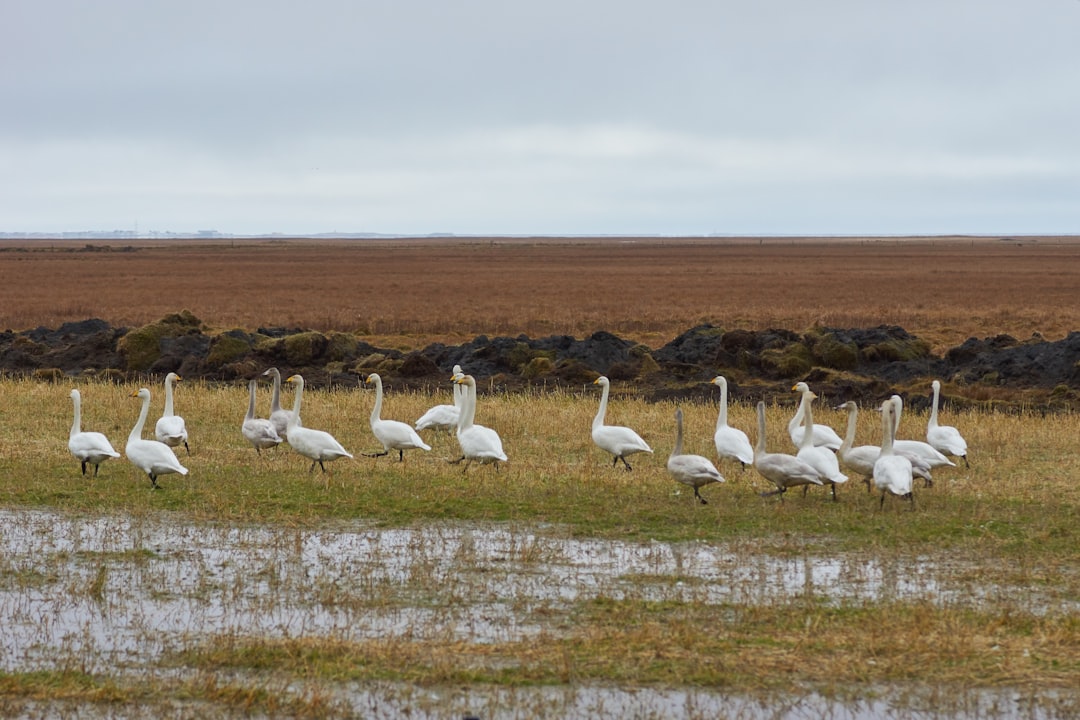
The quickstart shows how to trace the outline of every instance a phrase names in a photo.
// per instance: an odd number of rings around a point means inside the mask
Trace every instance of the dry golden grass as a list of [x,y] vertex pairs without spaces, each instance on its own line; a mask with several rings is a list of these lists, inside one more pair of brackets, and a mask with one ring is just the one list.
[[769,239],[603,239],[327,241],[139,242],[127,253],[115,242],[110,251],[85,252],[85,243],[0,243],[0,272],[7,280],[0,289],[0,327],[23,329],[98,316],[118,325],[137,326],[185,308],[215,328],[277,326],[357,332],[398,348],[421,347],[433,341],[460,342],[479,335],[586,335],[601,329],[657,347],[695,324],[710,323],[730,329],[857,327],[897,324],[929,341],[938,352],[971,337],[1009,333],[1023,339],[1037,331],[1052,340],[1080,327],[1080,306],[1073,301],[1080,270],[1080,244],[1071,238],[1044,238],[1015,243],[970,238],[805,240]]

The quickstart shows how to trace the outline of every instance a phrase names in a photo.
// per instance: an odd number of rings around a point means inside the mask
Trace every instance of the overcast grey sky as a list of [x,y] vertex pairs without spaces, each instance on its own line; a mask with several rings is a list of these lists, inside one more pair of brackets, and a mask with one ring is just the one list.
[[310,233],[343,232],[498,234],[735,234],[1080,233],[1080,0],[542,0],[296,0],[0,0],[0,231],[141,230]]

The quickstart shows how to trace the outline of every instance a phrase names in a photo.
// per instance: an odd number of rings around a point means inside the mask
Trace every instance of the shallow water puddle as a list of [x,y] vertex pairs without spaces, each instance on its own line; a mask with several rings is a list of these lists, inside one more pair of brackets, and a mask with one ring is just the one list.
[[88,670],[151,662],[163,651],[216,635],[287,637],[323,635],[344,640],[405,635],[419,639],[452,637],[473,642],[510,642],[552,629],[552,620],[572,603],[597,597],[705,603],[768,603],[808,595],[838,603],[896,598],[955,604],[1021,600],[1026,607],[1079,609],[1077,601],[1034,596],[1031,588],[979,584],[974,566],[925,558],[885,561],[860,555],[779,557],[726,545],[569,539],[505,526],[434,525],[416,528],[377,529],[361,525],[318,530],[175,523],[163,518],[73,517],[55,513],[0,511],[0,669],[24,669],[54,664],[58,654],[73,657]]

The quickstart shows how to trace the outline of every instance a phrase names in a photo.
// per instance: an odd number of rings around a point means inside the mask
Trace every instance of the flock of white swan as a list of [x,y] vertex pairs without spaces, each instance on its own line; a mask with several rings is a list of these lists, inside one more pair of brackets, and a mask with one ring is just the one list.
[[[802,398],[787,428],[796,454],[766,451],[765,403],[757,403],[757,444],[752,446],[745,432],[727,424],[728,390],[726,378],[718,375],[712,382],[721,390],[714,442],[718,458],[750,466],[777,488],[761,496],[781,495],[794,486],[828,485],[836,501],[836,486],[849,480],[843,469],[862,476],[867,486],[881,492],[880,507],[888,494],[909,499],[914,508],[913,484],[916,476],[931,486],[933,468],[956,465],[949,457],[967,459],[967,444],[957,428],[938,424],[940,381],[932,381],[933,403],[925,441],[897,439],[896,435],[903,408],[901,398],[895,394],[881,404],[882,438],[880,445],[854,445],[858,407],[850,400],[837,408],[848,412],[847,432],[842,439],[831,427],[813,422],[812,401],[817,397],[803,381],[791,388]],[[366,455],[377,458],[396,451],[400,462],[406,450],[431,450],[418,431],[441,430],[456,432],[462,455],[452,463],[496,463],[508,461],[497,431],[475,423],[476,380],[456,365],[453,371],[453,404],[434,405],[413,424],[382,418],[383,388],[381,377],[373,372],[364,381],[375,386],[376,398],[370,417],[370,429],[384,450]],[[311,462],[309,473],[340,457],[354,458],[330,433],[306,427],[301,420],[304,380],[298,373],[284,381],[296,386],[292,410],[280,407],[281,375],[275,367],[262,373],[274,380],[269,418],[256,418],[256,378],[249,381],[249,405],[241,427],[242,435],[258,452],[284,443]],[[156,422],[153,441],[142,437],[152,394],[145,387],[131,394],[141,400],[141,411],[124,447],[127,459],[149,477],[153,489],[158,489],[157,477],[168,474],[188,474],[173,450],[182,445],[190,455],[185,420],[174,412],[173,386],[181,378],[170,372],[164,380],[165,400],[163,416]],[[596,446],[612,455],[612,468],[621,461],[628,472],[632,469],[628,456],[654,452],[638,433],[629,427],[605,424],[610,392],[610,380],[602,375],[594,382],[601,387],[600,405],[592,423],[591,436]],[[674,480],[693,488],[695,498],[705,504],[700,488],[726,480],[709,458],[683,452],[683,413],[676,409],[676,441],[665,467]],[[104,434],[81,430],[81,394],[73,388],[74,418],[69,437],[69,450],[79,462],[84,476],[92,464],[96,478],[101,462],[120,457]]]

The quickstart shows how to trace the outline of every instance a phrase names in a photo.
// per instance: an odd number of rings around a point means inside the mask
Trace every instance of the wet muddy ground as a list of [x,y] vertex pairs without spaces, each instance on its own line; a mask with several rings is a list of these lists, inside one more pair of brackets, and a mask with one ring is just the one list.
[[[0,671],[71,667],[116,677],[158,671],[163,656],[221,637],[323,637],[346,641],[370,638],[455,639],[472,643],[512,642],[561,631],[575,603],[597,597],[716,604],[720,623],[724,604],[766,604],[809,596],[828,603],[854,603],[893,599],[957,606],[1015,605],[1042,611],[1079,611],[1080,599],[1034,588],[982,583],[977,563],[917,556],[885,560],[856,552],[827,557],[803,553],[769,554],[747,545],[611,541],[566,537],[558,528],[467,525],[379,528],[361,523],[316,529],[178,523],[161,517],[77,517],[46,511],[0,511]],[[335,685],[334,691],[359,717],[460,717],[471,713],[481,717],[882,717],[1056,717],[1051,696],[1033,697],[1018,691],[975,692],[942,714],[930,691],[922,698],[882,688],[864,700],[834,700],[812,694],[778,698],[742,697],[711,690],[600,687],[431,689],[392,684]],[[24,717],[67,716],[60,705],[22,707]],[[129,708],[123,717],[150,717],[161,710]],[[82,708],[79,716],[118,717],[107,710]]]

